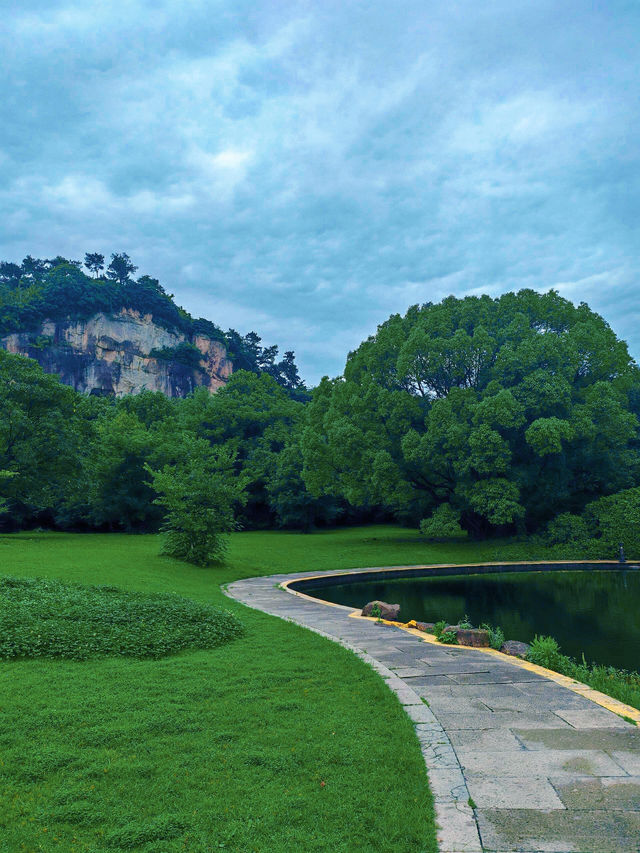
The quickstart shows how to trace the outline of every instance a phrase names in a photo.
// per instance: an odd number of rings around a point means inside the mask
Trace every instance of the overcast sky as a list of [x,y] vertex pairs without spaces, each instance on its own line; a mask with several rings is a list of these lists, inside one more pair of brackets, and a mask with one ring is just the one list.
[[25,255],[82,257],[85,251],[127,251],[142,272],[156,276],[188,311],[295,350],[305,379],[341,373],[346,354],[392,313],[449,295],[553,287],[576,302],[587,300],[640,355],[640,63],[640,4],[635,0],[421,0],[289,2],[285,0],[80,0],[0,0],[3,85],[0,100],[0,258],[19,262]]

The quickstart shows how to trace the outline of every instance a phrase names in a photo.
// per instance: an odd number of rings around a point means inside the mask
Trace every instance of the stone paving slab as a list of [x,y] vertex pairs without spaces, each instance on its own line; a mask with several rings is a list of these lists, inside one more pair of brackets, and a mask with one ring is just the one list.
[[395,693],[413,724],[427,767],[435,805],[440,853],[635,853],[640,853],[640,730],[584,696],[504,658],[475,650],[434,645],[395,626],[351,618],[351,608],[334,607],[297,596],[278,587],[280,582],[307,574],[239,580],[228,587],[228,594],[253,607],[307,627],[350,648],[377,671]]

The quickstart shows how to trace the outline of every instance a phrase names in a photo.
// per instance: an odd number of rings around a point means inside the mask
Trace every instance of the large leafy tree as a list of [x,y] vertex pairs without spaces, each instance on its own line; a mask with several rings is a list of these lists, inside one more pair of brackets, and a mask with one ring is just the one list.
[[0,350],[0,469],[3,473],[0,479],[0,499],[5,501],[14,522],[23,522],[46,515],[51,519],[73,489],[80,470],[81,450],[90,432],[90,424],[80,414],[81,398],[74,390],[60,383],[56,377],[45,373],[35,361]]
[[382,504],[416,520],[447,504],[449,518],[458,519],[463,528],[475,534],[517,527],[534,529],[560,511],[579,511],[591,499],[635,484],[640,473],[636,440],[638,421],[631,408],[639,385],[638,371],[623,342],[619,341],[605,321],[583,304],[575,306],[552,291],[541,295],[527,290],[493,299],[487,297],[448,298],[436,305],[413,306],[404,317],[395,314],[348,358],[343,379],[323,381],[315,393],[302,443],[305,481],[314,494],[341,494],[354,504]]
[[267,487],[268,483],[275,473],[278,455],[291,441],[301,425],[304,413],[304,406],[290,397],[271,376],[264,374],[257,375],[248,371],[238,371],[232,375],[226,386],[212,396],[203,388],[181,403],[178,417],[182,430],[206,440],[213,446],[227,446],[235,452],[235,470],[248,478],[247,517],[258,523],[269,524],[273,517]]

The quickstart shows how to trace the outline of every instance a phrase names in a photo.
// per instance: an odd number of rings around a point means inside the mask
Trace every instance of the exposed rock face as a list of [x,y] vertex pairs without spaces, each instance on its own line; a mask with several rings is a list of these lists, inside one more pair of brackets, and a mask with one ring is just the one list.
[[530,650],[530,645],[524,642],[509,640],[504,643],[500,650],[502,652],[506,654],[519,657],[525,659]]
[[445,632],[453,632],[456,636],[457,641],[459,645],[477,647],[489,647],[489,632],[483,629],[469,628],[462,628],[457,625],[449,625],[445,627]]
[[[154,323],[151,316],[124,310],[117,315],[96,314],[88,320],[70,320],[66,322],[44,322],[38,330],[11,334],[0,339],[0,345],[10,352],[25,355],[37,360],[46,372],[58,374],[63,382],[82,392],[102,395],[113,394],[119,397],[147,390],[160,391],[171,397],[183,397],[201,385],[213,392],[226,383],[232,372],[232,364],[223,343],[198,334],[190,339],[180,332],[168,330]],[[193,344],[202,354],[198,368],[170,359],[149,357],[153,349],[174,348],[184,342]]]
[[[413,624],[415,628],[424,632],[432,634],[435,634],[435,623],[417,621],[413,623]],[[412,623],[408,623],[411,625]]]
[[[375,600],[366,604],[361,613],[362,616],[372,616],[377,615],[381,618],[388,621],[398,621],[400,609],[400,604],[390,604],[379,600]],[[375,609],[377,606],[378,610]]]

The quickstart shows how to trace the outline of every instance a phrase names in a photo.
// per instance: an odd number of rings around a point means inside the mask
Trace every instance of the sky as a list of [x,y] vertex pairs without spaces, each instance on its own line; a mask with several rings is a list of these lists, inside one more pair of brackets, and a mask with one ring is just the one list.
[[346,355],[391,314],[444,296],[554,288],[574,302],[588,301],[640,357],[640,4],[635,0],[415,0],[323,0],[309,3],[290,0],[0,0],[0,259],[19,262],[24,256],[82,258],[85,252],[127,252],[143,273],[155,276],[193,314],[295,351],[302,375],[310,383],[342,372]]

